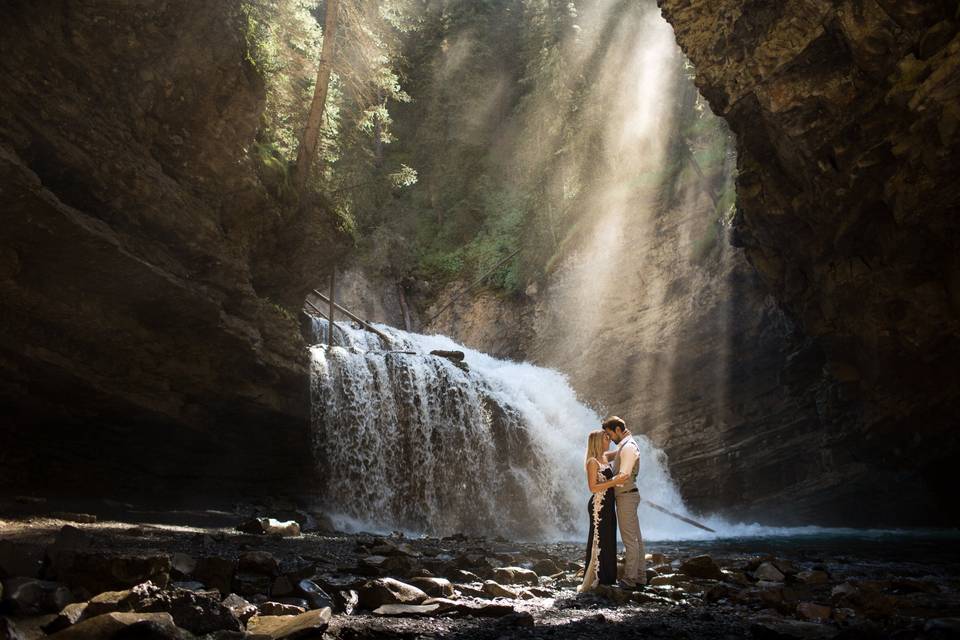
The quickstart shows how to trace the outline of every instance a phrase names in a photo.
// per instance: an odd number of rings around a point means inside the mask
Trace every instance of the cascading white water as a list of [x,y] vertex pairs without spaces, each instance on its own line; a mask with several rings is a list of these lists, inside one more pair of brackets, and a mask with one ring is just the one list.
[[[585,536],[587,489],[582,465],[588,431],[599,427],[601,416],[580,402],[562,374],[526,363],[501,360],[460,346],[444,336],[425,336],[376,325],[395,340],[386,349],[376,335],[338,323],[335,332],[337,347],[312,347],[312,403],[316,453],[323,477],[328,510],[367,528],[441,534],[463,532],[526,539],[567,539]],[[674,511],[687,512],[667,472],[663,454],[644,437],[637,436],[642,450],[639,486],[642,495]],[[640,519],[648,538],[677,538],[689,527],[652,510],[644,508]],[[450,360],[429,354],[432,350],[464,351],[469,372]],[[316,321],[316,335],[325,335],[325,321]]]

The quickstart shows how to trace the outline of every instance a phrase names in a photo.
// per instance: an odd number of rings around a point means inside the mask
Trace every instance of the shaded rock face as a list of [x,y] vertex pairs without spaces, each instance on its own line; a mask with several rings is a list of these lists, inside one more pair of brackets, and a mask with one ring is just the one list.
[[93,2],[40,11],[29,2],[8,2],[0,9],[3,91],[0,97],[0,177],[5,205],[0,257],[0,407],[6,417],[0,425],[0,488],[69,494],[151,494],[169,499],[249,490],[260,493],[293,483],[296,473],[308,468],[308,385],[304,344],[294,318],[269,301],[299,303],[307,289],[302,262],[318,266],[331,245],[320,243],[309,257],[277,229],[299,228],[305,240],[316,230],[301,226],[302,213],[286,221],[261,184],[245,148],[253,139],[264,100],[262,83],[248,55],[240,7],[180,1],[160,4]]
[[[696,83],[715,111],[726,119],[738,138],[738,212],[734,236],[766,287],[809,337],[818,353],[799,369],[824,370],[862,401],[863,417],[848,437],[845,467],[862,467],[861,477],[877,474],[874,492],[865,487],[854,494],[893,504],[889,516],[916,505],[919,519],[957,520],[955,501],[949,499],[949,466],[958,449],[953,432],[960,394],[955,364],[960,353],[960,261],[957,207],[960,202],[958,126],[960,42],[954,4],[930,1],[896,2],[881,0],[791,2],[658,0],[665,18],[674,26],[679,44],[696,67]],[[828,419],[821,428],[826,438],[844,437],[836,422]],[[809,449],[807,459],[822,457],[822,449]],[[859,508],[859,498],[847,503]]]

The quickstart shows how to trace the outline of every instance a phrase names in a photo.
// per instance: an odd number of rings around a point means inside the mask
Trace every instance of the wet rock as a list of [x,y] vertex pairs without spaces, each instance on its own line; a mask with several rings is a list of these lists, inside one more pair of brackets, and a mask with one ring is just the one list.
[[311,609],[334,608],[334,599],[317,584],[311,580],[304,579],[297,583],[297,588],[299,591],[309,603]]
[[283,616],[298,615],[305,612],[307,608],[289,604],[272,601],[268,601],[258,605],[259,615],[266,616]]
[[429,596],[434,597],[450,597],[454,596],[454,591],[453,586],[450,581],[444,578],[422,577],[412,578],[407,582],[423,591]]
[[256,615],[258,611],[257,607],[237,594],[231,594],[222,600],[221,604],[229,609],[233,614],[236,617],[245,624],[252,616]]
[[87,606],[86,602],[72,603],[65,606],[55,618],[42,627],[42,630],[49,635],[78,623],[84,617]]
[[319,637],[328,626],[332,616],[330,608],[324,608],[303,613],[296,616],[254,616],[247,625],[247,639],[252,640],[279,640],[312,637]]
[[482,592],[494,597],[500,597],[512,599],[517,599],[519,596],[519,592],[508,588],[492,580],[486,580],[482,586]]
[[502,567],[494,569],[493,575],[495,580],[498,582],[510,584],[516,584],[539,585],[539,576],[533,571],[519,567]]
[[757,580],[773,582],[783,582],[785,577],[783,573],[771,562],[763,562],[754,572],[754,576]]
[[11,578],[3,581],[3,590],[5,607],[13,613],[20,615],[58,612],[75,599],[70,590],[60,583],[30,578]]
[[434,603],[425,605],[395,604],[382,605],[373,611],[373,615],[390,617],[401,616],[411,616],[430,615],[436,613],[440,608],[439,604]]
[[26,640],[26,637],[21,633],[12,620],[6,617],[0,616],[0,640]]
[[701,555],[687,560],[680,565],[679,569],[681,573],[691,577],[722,580],[724,576],[718,564],[708,555]]
[[418,588],[391,578],[380,578],[366,582],[358,591],[358,605],[364,609],[373,610],[385,604],[419,604],[428,598],[427,594]]
[[251,551],[240,554],[237,567],[239,572],[276,577],[279,573],[279,569],[277,561],[271,553],[263,551]]
[[832,612],[831,607],[808,602],[803,602],[798,604],[796,610],[797,616],[803,619],[813,621],[821,621],[830,619]]
[[41,569],[45,554],[43,546],[15,542],[8,540],[0,540],[0,579],[5,578],[22,577],[37,578],[41,577]]
[[271,518],[261,517],[251,519],[237,526],[237,530],[241,532],[259,535],[277,535],[285,537],[296,537],[301,535],[300,525],[295,521],[291,520],[287,521],[281,521]]
[[212,588],[218,590],[225,595],[233,591],[233,577],[236,570],[236,564],[235,560],[214,556],[198,558],[194,572],[195,578]]
[[[159,630],[168,635],[162,637],[179,637],[177,629],[172,617],[167,613],[112,612],[104,614],[84,620],[56,634],[57,640],[99,640],[109,638],[114,638],[125,629],[133,625],[146,622],[156,626],[149,635],[144,633],[140,636],[146,638],[155,638]],[[141,627],[142,632],[147,630]]]

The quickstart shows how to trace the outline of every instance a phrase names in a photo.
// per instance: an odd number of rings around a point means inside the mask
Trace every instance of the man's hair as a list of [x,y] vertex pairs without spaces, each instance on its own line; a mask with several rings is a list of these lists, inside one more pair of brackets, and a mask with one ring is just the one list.
[[616,431],[618,428],[626,430],[626,424],[624,420],[617,416],[610,416],[603,421],[602,425],[602,429],[612,431]]

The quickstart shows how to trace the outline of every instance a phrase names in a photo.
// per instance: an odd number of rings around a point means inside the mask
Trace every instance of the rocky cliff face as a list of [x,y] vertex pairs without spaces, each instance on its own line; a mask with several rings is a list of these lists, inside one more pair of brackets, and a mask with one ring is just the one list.
[[[955,2],[874,0],[765,2],[737,0],[659,0],[664,16],[674,25],[678,41],[695,66],[697,86],[737,135],[739,158],[738,195],[740,208],[734,235],[764,283],[823,354],[823,370],[863,400],[862,425],[848,439],[851,462],[882,478],[876,488],[899,506],[934,495],[940,504],[939,519],[956,519],[949,469],[958,449],[954,431],[960,394],[955,367],[960,352],[960,275],[958,221],[960,150],[960,83],[960,41]],[[826,423],[824,434],[837,432],[836,424]]]
[[294,464],[306,449],[308,401],[306,360],[295,317],[273,302],[301,301],[306,290],[305,263],[316,269],[332,246],[320,241],[308,256],[305,248],[318,234],[303,224],[310,212],[288,220],[266,193],[247,154],[263,105],[263,85],[246,46],[244,16],[234,4],[181,2],[67,3],[40,11],[29,2],[7,2],[0,9],[0,65],[5,82],[0,98],[0,180],[5,205],[0,267],[3,308],[0,327],[0,488],[58,492],[151,495],[168,498],[288,488],[305,464]]

